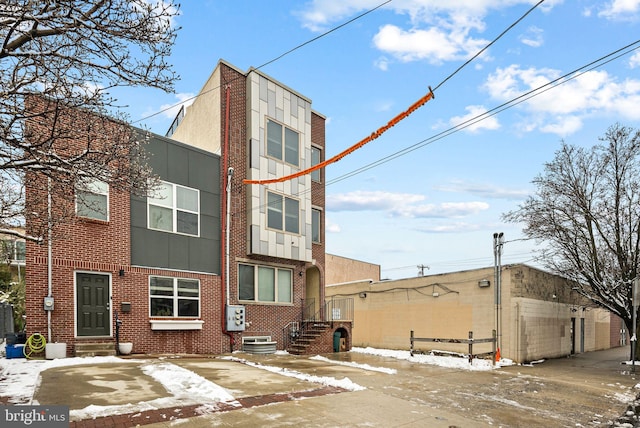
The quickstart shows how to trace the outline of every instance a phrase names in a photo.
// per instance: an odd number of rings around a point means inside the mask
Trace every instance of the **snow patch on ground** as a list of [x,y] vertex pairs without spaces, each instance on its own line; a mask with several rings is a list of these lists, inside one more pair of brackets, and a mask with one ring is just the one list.
[[513,365],[513,361],[508,359],[502,359],[494,365],[491,360],[474,358],[470,364],[468,358],[463,358],[455,356],[442,356],[431,354],[414,354],[412,357],[410,351],[397,350],[379,349],[369,347],[365,348],[353,347],[351,352],[367,354],[393,358],[404,360],[416,363],[436,365],[438,366],[459,369],[481,371],[487,371],[504,366]]
[[348,378],[338,379],[331,377],[325,377],[305,374],[300,372],[284,368],[263,365],[259,363],[252,362],[247,360],[235,357],[221,357],[224,359],[237,362],[282,375],[328,386],[336,387],[352,391],[357,391],[367,389],[353,382]]
[[384,367],[375,367],[368,364],[362,364],[354,362],[346,362],[334,360],[324,357],[318,355],[310,358],[310,359],[313,360],[328,362],[332,364],[337,365],[352,367],[364,370],[371,371],[379,372],[389,374],[396,374],[398,370]]

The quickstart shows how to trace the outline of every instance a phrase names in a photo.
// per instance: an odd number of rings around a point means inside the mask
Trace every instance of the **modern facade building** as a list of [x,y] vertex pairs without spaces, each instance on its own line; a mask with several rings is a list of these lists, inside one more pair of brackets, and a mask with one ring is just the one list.
[[[308,168],[324,159],[325,139],[325,118],[311,109],[311,100],[256,70],[242,71],[221,60],[191,106],[177,116],[166,138],[152,134],[147,149],[151,165],[161,184],[154,195],[144,198],[118,193],[97,182],[88,194],[75,195],[91,201],[92,205],[77,204],[77,218],[52,240],[50,257],[46,245],[30,243],[27,247],[27,298],[28,333],[49,331],[52,340],[67,343],[67,352],[76,354],[83,343],[113,343],[117,332],[119,341],[133,342],[133,353],[219,353],[242,349],[243,341],[264,340],[280,350],[292,344],[292,337],[301,335],[305,319],[324,320],[324,174],[323,170],[270,186],[246,184],[245,180],[279,177]],[[336,330],[347,344],[351,324],[335,322],[318,332],[310,349],[331,351]]]

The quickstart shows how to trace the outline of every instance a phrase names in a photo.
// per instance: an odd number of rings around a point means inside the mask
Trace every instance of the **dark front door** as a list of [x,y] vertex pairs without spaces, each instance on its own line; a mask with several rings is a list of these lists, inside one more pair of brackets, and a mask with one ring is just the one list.
[[110,336],[109,283],[110,280],[108,275],[81,273],[76,273],[77,319],[77,332],[78,336]]

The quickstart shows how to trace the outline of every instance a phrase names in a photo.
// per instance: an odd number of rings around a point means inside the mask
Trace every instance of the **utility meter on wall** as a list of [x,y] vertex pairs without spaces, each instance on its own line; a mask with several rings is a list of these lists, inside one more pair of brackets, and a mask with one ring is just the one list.
[[52,311],[54,308],[54,298],[52,297],[44,297],[44,310],[47,311]]
[[226,331],[245,331],[245,307],[238,305],[228,305],[226,308]]

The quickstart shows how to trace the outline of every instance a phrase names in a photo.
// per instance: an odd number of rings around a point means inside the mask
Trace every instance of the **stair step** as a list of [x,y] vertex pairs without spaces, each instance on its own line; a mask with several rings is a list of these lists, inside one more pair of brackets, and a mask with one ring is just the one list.
[[116,356],[117,354],[114,343],[104,343],[106,342],[96,343],[86,342],[84,343],[80,342],[76,342],[75,347],[75,356],[78,357],[106,356]]

